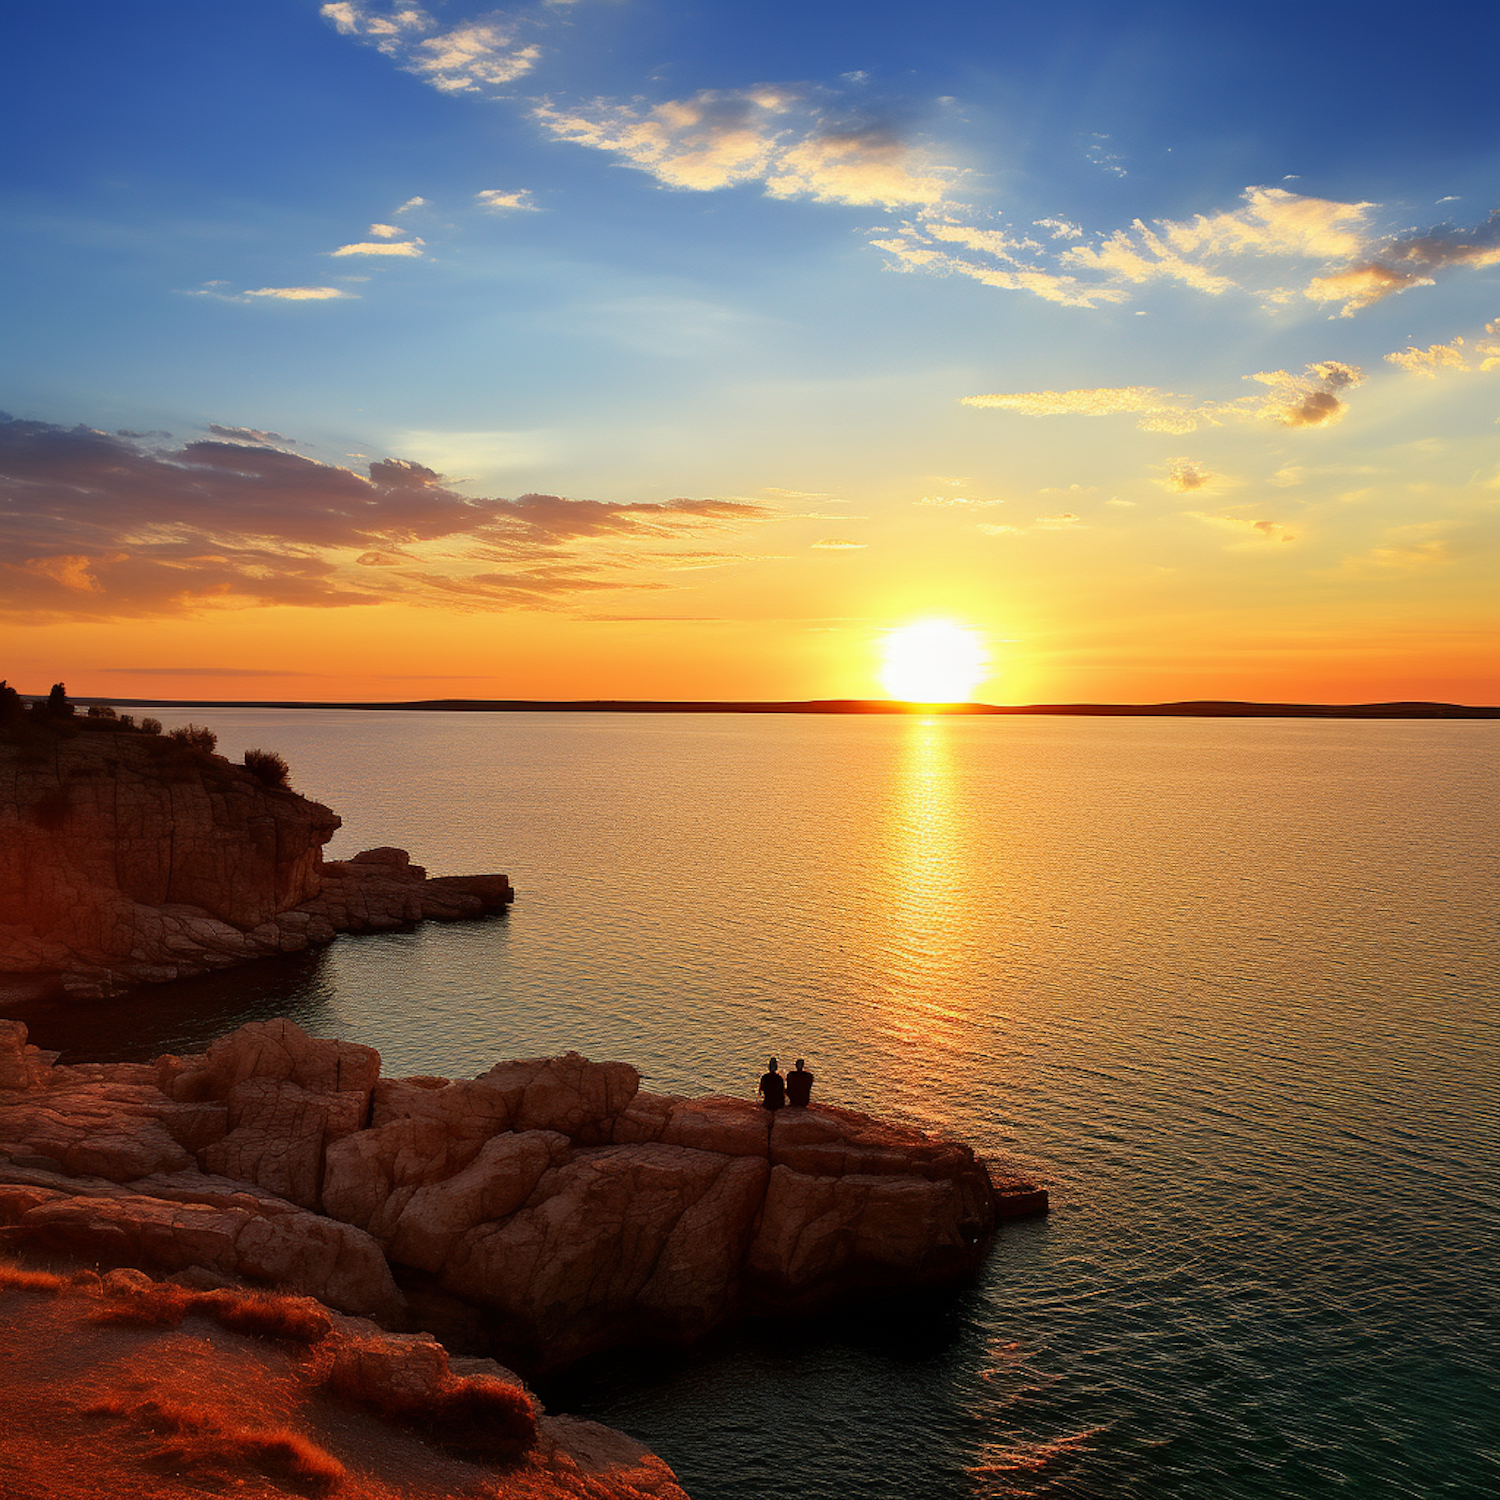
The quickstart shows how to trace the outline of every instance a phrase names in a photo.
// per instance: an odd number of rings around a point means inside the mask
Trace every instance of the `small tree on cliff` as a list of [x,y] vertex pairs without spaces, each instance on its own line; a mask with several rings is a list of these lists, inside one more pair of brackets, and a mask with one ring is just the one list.
[[217,743],[217,733],[206,727],[190,723],[170,730],[168,734],[169,738],[193,749],[211,753],[215,750]]
[[243,759],[245,767],[267,786],[289,788],[289,767],[286,761],[277,753],[261,749],[250,749],[245,752]]
[[61,718],[72,718],[76,712],[74,706],[67,698],[64,684],[60,682],[52,686],[47,701],[47,712],[50,717]]

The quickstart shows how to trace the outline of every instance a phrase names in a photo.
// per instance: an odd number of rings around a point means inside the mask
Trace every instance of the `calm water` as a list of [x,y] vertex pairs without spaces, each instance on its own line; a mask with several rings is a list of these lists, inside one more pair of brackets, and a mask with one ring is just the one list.
[[1053,1215],[1002,1232],[980,1286],[926,1306],[889,1305],[855,1319],[743,1330],[686,1359],[601,1362],[549,1396],[639,1435],[672,1463],[695,1500],[996,1497],[1482,1496],[1500,1494],[1496,1026],[1499,726],[1483,723],[364,714],[200,711],[231,754],[261,744],[287,756],[298,787],[344,813],[332,854],[394,842],[439,874],[504,868],[519,890],[512,913],[483,923],[340,941],[322,954],[165,989],[92,1015],[31,1012],[36,1038],[92,1055],[151,1055],[271,1012],[381,1048],[389,1073],[474,1074],[498,1058],[577,1050],[634,1061],[657,1090],[751,1092],[765,1055],[807,1056],[821,1097],[934,1124],[1042,1174],[1052,1188]]

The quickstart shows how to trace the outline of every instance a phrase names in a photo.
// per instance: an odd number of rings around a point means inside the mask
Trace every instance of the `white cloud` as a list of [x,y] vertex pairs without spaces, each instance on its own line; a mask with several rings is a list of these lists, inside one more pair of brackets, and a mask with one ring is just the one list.
[[[1468,361],[1464,336],[1458,336],[1445,344],[1433,344],[1424,349],[1413,346],[1387,354],[1385,359],[1412,374],[1435,379],[1439,369],[1469,372],[1477,368]],[[1469,350],[1478,361],[1478,371],[1486,372],[1500,367],[1500,318],[1485,324],[1484,333],[1490,337],[1477,337]]]
[[319,301],[349,299],[357,299],[357,295],[341,289],[323,286],[297,286],[293,287],[277,287],[246,290],[243,297],[266,298],[290,301]]
[[415,6],[377,8],[366,0],[336,0],[322,6],[321,13],[340,33],[374,46],[404,69],[444,93],[485,92],[503,88],[531,70],[542,55],[538,46],[520,43],[518,22],[499,13],[443,29],[431,15]]
[[769,197],[807,197],[820,201],[860,205],[933,205],[942,199],[948,174],[883,124],[850,125],[837,119],[818,99],[799,90],[773,85],[738,90],[704,90],[687,98],[652,104],[600,100],[568,107],[546,100],[533,111],[538,122],[558,139],[614,154],[671,188],[708,191],[759,181]]
[[393,239],[406,232],[398,227],[380,223],[372,223],[369,229],[370,234],[381,239]]
[[479,205],[489,210],[498,212],[516,210],[536,211],[536,206],[531,200],[530,190],[507,191],[496,189],[478,191],[474,196]]
[[401,214],[427,205],[427,200],[421,196],[413,196],[398,207],[396,213]]

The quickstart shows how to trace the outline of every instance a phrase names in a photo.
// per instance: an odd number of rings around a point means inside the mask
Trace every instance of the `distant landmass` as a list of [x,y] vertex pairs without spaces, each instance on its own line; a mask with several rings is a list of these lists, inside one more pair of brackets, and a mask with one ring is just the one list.
[[1417,701],[1350,704],[1268,703],[1231,700],[1192,700],[1154,704],[1067,703],[998,706],[984,703],[916,704],[887,699],[851,699],[776,701],[443,699],[390,702],[112,698],[109,702],[133,708],[254,708],[383,711],[820,714],[916,714],[1228,717],[1289,717],[1369,719],[1500,719],[1500,707]]

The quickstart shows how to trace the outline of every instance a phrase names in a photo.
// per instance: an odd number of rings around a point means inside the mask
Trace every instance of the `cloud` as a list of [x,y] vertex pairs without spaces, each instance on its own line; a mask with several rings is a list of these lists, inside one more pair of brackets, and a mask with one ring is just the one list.
[[1184,458],[1175,458],[1168,461],[1165,477],[1161,482],[1167,488],[1180,493],[1186,493],[1209,487],[1217,476],[1196,461]]
[[399,227],[381,223],[371,223],[369,233],[381,239],[391,239],[397,237],[406,232]]
[[1455,267],[1478,269],[1500,264],[1500,210],[1494,211],[1484,223],[1468,231],[1449,224],[1389,238],[1368,258],[1354,263],[1329,276],[1313,280],[1305,295],[1320,302],[1343,301],[1341,316],[1346,317],[1390,295],[1418,286],[1434,284],[1436,273]]
[[498,13],[486,18],[463,22],[444,30],[432,16],[418,7],[389,5],[381,9],[363,0],[336,0],[321,7],[321,14],[343,34],[375,47],[405,70],[444,93],[486,92],[505,87],[531,70],[541,56],[539,46],[518,43],[519,23]]
[[1232,401],[1197,402],[1153,387],[1088,388],[1075,390],[984,394],[961,398],[961,405],[1006,410],[1033,417],[1079,415],[1091,416],[1136,415],[1140,430],[1179,435],[1195,431],[1200,424],[1217,425],[1236,419],[1270,420],[1284,426],[1325,426],[1341,418],[1347,409],[1339,393],[1363,382],[1362,370],[1338,361],[1327,361],[1307,366],[1304,373],[1296,376],[1284,370],[1258,373],[1248,378],[1269,387],[1269,395],[1242,397]]
[[988,523],[979,523],[977,529],[983,534],[995,536],[1024,534],[1023,529],[1011,525]]
[[920,505],[937,508],[973,507],[978,508],[995,506],[1005,502],[992,499],[975,499],[963,496],[923,495],[916,503]]
[[395,213],[399,214],[407,212],[417,208],[426,206],[427,200],[420,196],[413,196],[398,207]]
[[1056,530],[1073,528],[1082,525],[1081,517],[1070,511],[1042,516],[1035,518],[1035,524],[1042,529]]
[[495,189],[478,191],[474,196],[476,201],[483,207],[489,210],[498,212],[516,210],[535,211],[537,206],[530,201],[531,195],[529,190],[506,191]]
[[687,98],[656,104],[600,100],[566,107],[548,99],[535,107],[534,118],[556,138],[614,154],[670,188],[710,191],[751,182],[762,183],[767,196],[861,205],[934,205],[943,198],[948,173],[902,139],[889,122],[840,120],[830,106],[809,92],[775,84],[739,90],[703,90]]
[[825,538],[814,542],[810,545],[815,549],[836,550],[864,550],[868,544],[837,538]]
[[[277,432],[236,426],[228,426],[210,422],[206,428],[212,435],[234,442],[241,442],[262,445],[289,444],[295,445],[295,440],[287,438]],[[120,436],[133,436],[134,434],[119,433]]]
[[329,253],[332,257],[367,256],[402,257],[417,258],[423,255],[421,239],[397,242],[387,241],[362,242],[347,244]]
[[[1474,370],[1465,353],[1465,338],[1459,335],[1445,344],[1433,344],[1424,349],[1413,346],[1387,354],[1385,359],[1412,374],[1435,379],[1439,368],[1467,372]],[[1490,337],[1476,338],[1470,351],[1479,361],[1478,370],[1484,373],[1500,367],[1500,318],[1485,324],[1484,333]]]
[[1244,545],[1255,545],[1263,543],[1292,543],[1298,539],[1299,533],[1279,523],[1262,519],[1252,520],[1229,515],[1215,514],[1196,511],[1187,513],[1193,518],[1222,529],[1226,529],[1238,535]]
[[942,214],[929,211],[873,244],[896,257],[901,269],[963,275],[997,288],[1025,291],[1063,305],[1093,307],[1129,300],[1130,288],[1167,280],[1216,297],[1232,291],[1253,292],[1273,312],[1301,295],[1318,302],[1341,302],[1344,317],[1408,287],[1431,284],[1446,269],[1500,264],[1500,211],[1474,230],[1450,226],[1381,237],[1373,222],[1378,205],[1304,196],[1283,188],[1250,187],[1241,196],[1241,206],[1183,220],[1133,220],[1127,227],[1095,234],[1086,242],[1057,246],[1056,241],[1085,241],[1083,229],[1065,219],[1039,219],[1033,226],[1047,231],[1053,245],[1010,234],[993,218],[945,202]]
[[158,450],[96,429],[0,418],[0,598],[11,618],[113,618],[183,614],[208,606],[275,604],[334,607],[391,600],[479,609],[565,605],[572,596],[604,590],[665,587],[651,573],[703,554],[700,546],[678,556],[681,543],[774,517],[768,508],[750,502],[687,498],[625,504],[532,493],[512,498],[472,498],[455,492],[433,470],[401,458],[371,462],[366,475],[267,445],[278,435],[217,424],[213,438]]

